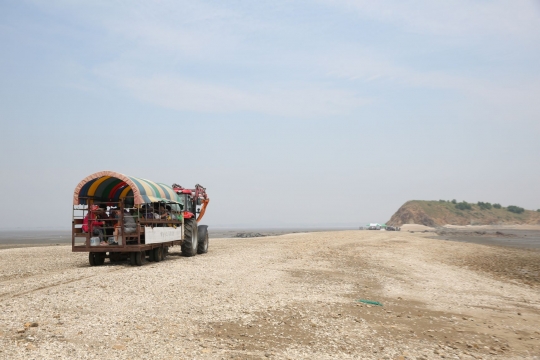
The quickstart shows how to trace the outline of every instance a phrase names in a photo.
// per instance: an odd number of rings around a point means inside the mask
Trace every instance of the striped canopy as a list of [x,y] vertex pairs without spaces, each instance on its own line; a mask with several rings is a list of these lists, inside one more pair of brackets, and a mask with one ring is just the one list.
[[181,200],[170,186],[144,179],[128,176],[112,171],[101,171],[88,176],[81,181],[74,190],[73,205],[83,204],[87,204],[88,200],[94,200],[102,202],[116,202],[126,197],[133,197],[135,205],[163,201],[177,203]]

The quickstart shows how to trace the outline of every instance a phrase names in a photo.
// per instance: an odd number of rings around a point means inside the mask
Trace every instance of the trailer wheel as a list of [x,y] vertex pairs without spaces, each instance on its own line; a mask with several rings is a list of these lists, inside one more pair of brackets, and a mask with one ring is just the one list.
[[135,266],[136,264],[136,252],[131,252],[130,255],[130,265]]
[[194,217],[190,219],[184,219],[184,240],[181,245],[182,255],[188,257],[193,256],[197,254],[198,236],[197,223]]
[[209,241],[208,230],[207,232],[207,227],[206,225],[202,225],[198,227],[198,242],[197,253],[199,254],[203,254],[208,252]]
[[94,260],[96,263],[96,265],[101,265],[105,264],[105,253],[96,253],[96,259],[98,260]]
[[89,262],[90,266],[94,266],[98,265],[96,263],[95,253],[91,252],[89,252]]
[[165,259],[168,255],[169,251],[169,247],[168,246],[164,246],[162,250],[162,260],[166,260]]
[[151,251],[153,255],[153,261],[158,262],[160,262],[162,259],[162,249],[161,247],[157,247],[151,250]]
[[109,260],[111,263],[115,263],[120,261],[121,260],[121,256],[119,252],[109,252]]
[[145,251],[138,251],[140,252],[135,252],[135,264],[138,266],[142,266],[145,262],[146,259],[145,255]]

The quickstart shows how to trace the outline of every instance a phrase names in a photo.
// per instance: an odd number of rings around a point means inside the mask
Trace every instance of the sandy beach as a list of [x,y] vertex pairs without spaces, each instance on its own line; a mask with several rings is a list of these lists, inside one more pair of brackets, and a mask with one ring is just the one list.
[[[135,267],[122,263],[89,268],[86,254],[72,253],[69,245],[0,249],[0,358],[19,359],[75,358],[88,359],[118,358],[123,359],[300,359],[540,359],[540,251],[432,239],[429,232],[341,231],[291,234],[272,237],[240,239],[211,239],[209,254],[183,258],[174,247],[166,261]],[[381,302],[382,306],[362,304],[359,299]]]

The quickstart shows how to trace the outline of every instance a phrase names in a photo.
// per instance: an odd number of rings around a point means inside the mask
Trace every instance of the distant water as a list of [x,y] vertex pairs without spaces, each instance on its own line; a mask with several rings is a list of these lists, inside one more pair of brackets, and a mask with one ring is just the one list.
[[498,230],[482,231],[473,231],[470,229],[442,229],[437,231],[437,236],[433,236],[434,239],[473,243],[485,245],[491,245],[529,249],[540,249],[540,230],[534,230],[506,229],[502,228]]
[[[71,244],[71,230],[0,230],[0,249],[31,246],[41,246],[58,244],[61,245]],[[347,230],[352,228],[275,228],[223,229],[213,229],[209,227],[209,234],[211,238],[232,238],[241,237],[243,233],[252,236],[256,236],[260,235],[267,236],[272,236],[281,235],[289,233],[322,231],[332,231]]]
[[[485,234],[481,235],[469,230],[454,230],[444,229],[445,233],[440,233],[436,236],[432,237],[436,239],[468,242],[480,244],[504,246],[534,249],[540,249],[540,231],[536,230],[526,230],[504,229],[500,230],[504,236],[496,236],[495,231],[490,231]],[[33,246],[64,245],[71,244],[71,230],[33,230],[29,231],[21,230],[0,230],[0,249]],[[245,236],[273,236],[291,233],[329,231],[352,230],[358,228],[248,228],[230,229],[214,228],[209,227],[209,234],[211,238],[235,238]]]

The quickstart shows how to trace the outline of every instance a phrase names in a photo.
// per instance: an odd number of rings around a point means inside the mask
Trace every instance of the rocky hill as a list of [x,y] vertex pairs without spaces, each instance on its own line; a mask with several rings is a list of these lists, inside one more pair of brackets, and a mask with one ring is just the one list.
[[528,210],[524,210],[520,213],[511,212],[506,207],[496,208],[490,204],[479,206],[478,204],[466,203],[455,203],[444,201],[427,201],[413,200],[405,203],[391,218],[386,225],[399,226],[406,224],[419,224],[433,227],[447,225],[493,225],[540,224],[540,212]]

